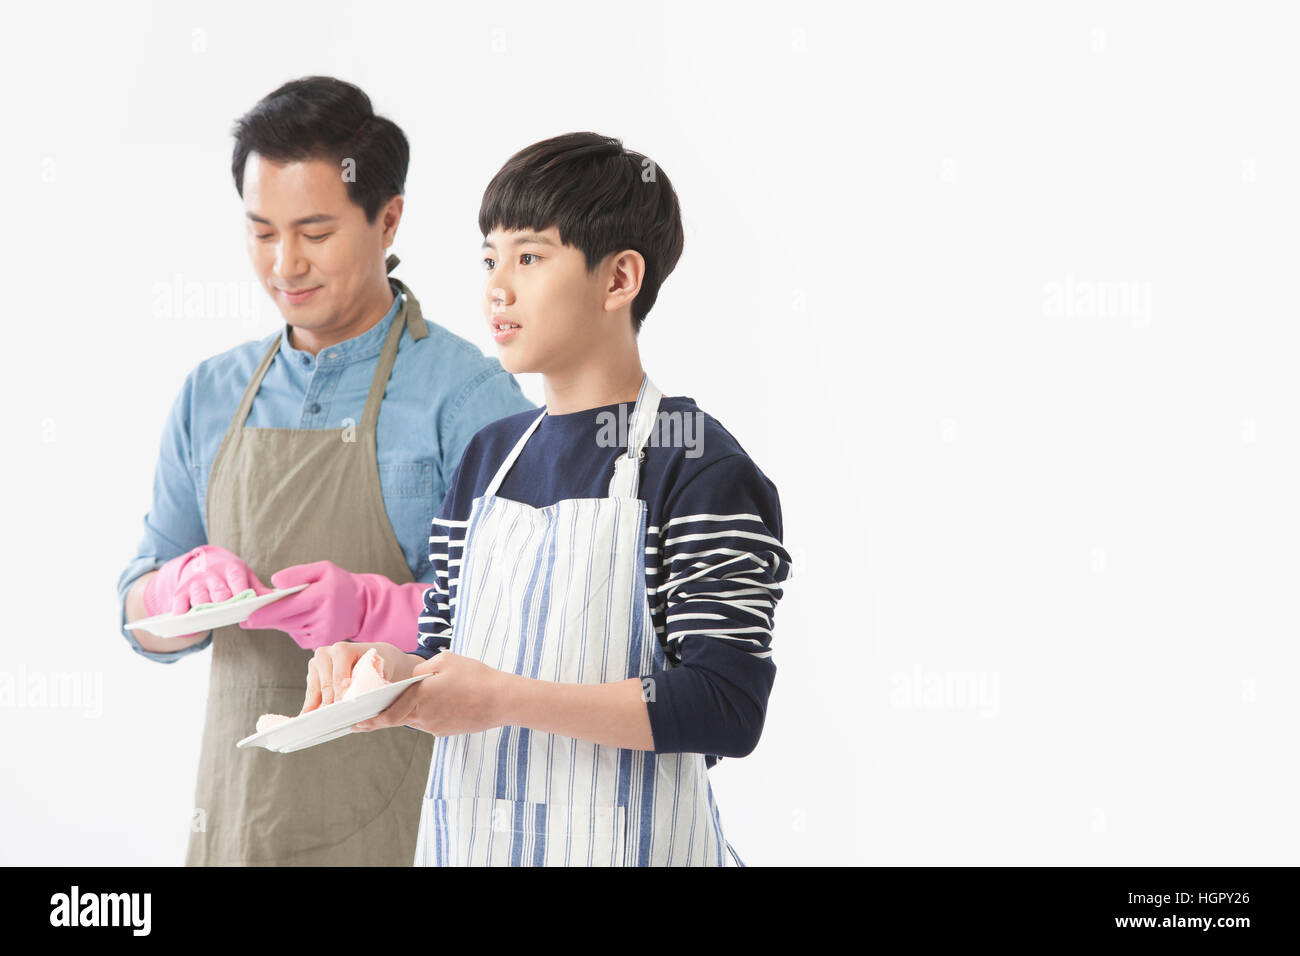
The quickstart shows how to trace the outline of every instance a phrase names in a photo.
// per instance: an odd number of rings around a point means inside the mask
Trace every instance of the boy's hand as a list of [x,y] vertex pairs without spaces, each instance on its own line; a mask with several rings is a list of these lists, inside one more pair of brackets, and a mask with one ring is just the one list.
[[472,658],[442,650],[431,658],[415,666],[408,677],[426,673],[433,675],[410,687],[387,709],[375,717],[354,725],[353,730],[362,732],[398,726],[407,726],[439,736],[473,733],[501,726],[504,701],[512,675],[488,666]]
[[384,678],[391,683],[403,680],[411,676],[416,658],[389,644],[383,643],[364,643],[341,642],[318,648],[309,663],[306,694],[301,714],[333,702],[343,696],[351,682],[352,672],[358,660],[370,649],[375,649],[384,664]]

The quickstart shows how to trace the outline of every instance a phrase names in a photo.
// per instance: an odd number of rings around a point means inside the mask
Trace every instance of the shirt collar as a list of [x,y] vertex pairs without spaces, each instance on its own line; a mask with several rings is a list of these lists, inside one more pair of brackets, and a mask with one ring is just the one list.
[[404,297],[403,293],[390,285],[394,292],[394,300],[391,307],[382,319],[369,329],[359,335],[327,347],[314,356],[311,352],[293,347],[290,342],[290,325],[285,322],[281,335],[281,351],[295,363],[310,365],[318,361],[330,365],[343,365],[372,358],[381,352],[392,322],[400,310]]

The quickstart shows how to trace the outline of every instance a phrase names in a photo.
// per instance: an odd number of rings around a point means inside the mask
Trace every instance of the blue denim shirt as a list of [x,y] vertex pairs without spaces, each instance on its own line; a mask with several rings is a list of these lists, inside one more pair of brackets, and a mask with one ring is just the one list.
[[[206,488],[213,460],[256,368],[278,334],[282,343],[253,403],[246,427],[333,429],[359,423],[384,342],[404,296],[395,289],[394,305],[379,323],[360,335],[321,350],[317,356],[289,345],[289,326],[259,341],[247,342],[202,362],[189,374],[165,424],[154,480],[152,506],[144,519],[144,538],[117,582],[123,634],[133,649],[147,658],[168,663],[208,646],[212,638],[173,652],[146,652],[126,628],[125,594],[139,576],[207,541]],[[487,423],[535,407],[523,395],[514,377],[465,339],[426,319],[429,335],[416,342],[404,331],[378,418],[376,438],[380,483],[388,517],[415,579],[431,584],[434,575],[429,556],[430,525],[469,438]]]

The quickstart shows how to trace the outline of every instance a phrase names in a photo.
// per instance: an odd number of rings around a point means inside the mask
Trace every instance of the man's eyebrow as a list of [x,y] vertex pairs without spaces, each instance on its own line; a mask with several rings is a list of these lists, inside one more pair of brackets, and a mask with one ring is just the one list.
[[[505,243],[507,245],[538,244],[542,245],[555,246],[554,242],[541,234],[535,233],[525,233],[517,237],[507,237]],[[485,238],[481,248],[488,249],[495,249],[495,246]]]
[[[337,221],[337,217],[326,214],[315,214],[308,216],[299,218],[290,223],[290,227],[294,227],[312,224]],[[251,212],[246,213],[248,219],[266,225],[272,225],[270,221]]]

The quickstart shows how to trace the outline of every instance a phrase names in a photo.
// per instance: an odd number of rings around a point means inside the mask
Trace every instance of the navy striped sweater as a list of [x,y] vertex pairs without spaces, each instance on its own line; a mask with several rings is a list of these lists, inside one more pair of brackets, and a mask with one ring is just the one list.
[[[655,677],[655,703],[647,703],[655,753],[692,752],[705,754],[708,767],[721,757],[747,756],[759,740],[775,671],[771,650],[774,609],[790,570],[790,558],[783,545],[780,505],[776,488],[719,422],[700,410],[691,398],[664,396],[660,404],[659,426],[645,451],[638,495],[647,502],[646,581],[648,602],[668,667]],[[605,497],[619,448],[609,442],[621,438],[614,423],[631,415],[631,402],[543,418],[499,488],[497,495],[542,509],[566,498]],[[417,654],[426,658],[451,644],[464,539],[473,500],[483,494],[494,473],[541,410],[532,409],[488,424],[470,439],[430,532],[430,553],[436,582],[425,591]]]

